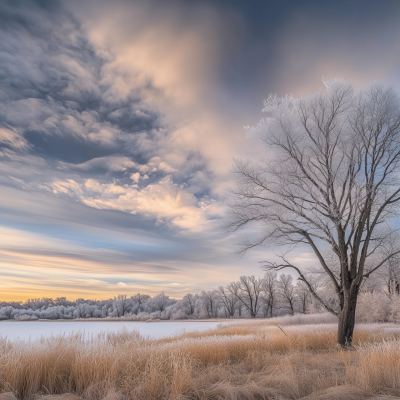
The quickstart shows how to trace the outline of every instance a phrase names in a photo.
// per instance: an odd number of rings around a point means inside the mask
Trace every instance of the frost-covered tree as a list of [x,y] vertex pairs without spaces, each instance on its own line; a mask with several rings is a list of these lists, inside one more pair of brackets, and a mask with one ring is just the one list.
[[166,296],[163,291],[161,293],[157,295],[149,301],[150,302],[155,311],[163,312],[169,304],[169,296]]
[[146,294],[137,293],[136,295],[131,296],[131,299],[138,304],[137,311],[137,312],[141,313],[142,309],[143,304],[147,302],[150,298],[150,296]]
[[196,295],[189,293],[183,297],[181,301],[184,308],[187,310],[189,315],[192,316],[194,315],[197,301],[198,301],[199,297],[196,293]]
[[220,303],[222,306],[224,310],[225,316],[229,318],[233,318],[237,309],[238,301],[237,296],[233,295],[228,289],[223,287],[224,286],[219,286],[218,291],[219,289],[219,297]]
[[262,289],[263,289],[262,293],[263,309],[264,317],[268,318],[268,314],[272,319],[278,300],[278,286],[277,273],[274,271],[268,271],[263,278],[262,283]]
[[[400,254],[396,254],[395,256],[389,258],[386,263],[385,267],[383,271],[379,271],[379,277],[382,278],[383,284],[389,295],[390,296],[400,296]],[[380,249],[383,256],[384,257],[395,252],[399,241],[400,243],[400,237],[391,237],[384,241],[381,249]]]
[[82,299],[78,299],[74,313],[74,314],[76,317],[77,318],[85,318],[87,313],[88,304]]
[[[368,258],[392,235],[391,220],[399,215],[400,187],[399,165],[400,157],[400,98],[393,88],[376,83],[356,92],[351,83],[341,79],[323,80],[326,90],[304,98],[270,96],[264,103],[264,112],[268,115],[254,128],[247,127],[247,135],[259,138],[267,147],[267,159],[262,165],[248,161],[236,160],[233,170],[237,185],[232,191],[226,228],[234,231],[251,225],[259,234],[244,238],[240,243],[238,252],[242,254],[255,247],[263,245],[284,246],[291,250],[299,244],[307,246],[313,251],[321,268],[328,278],[337,296],[338,308],[333,308],[316,293],[301,268],[283,253],[280,262],[264,262],[265,269],[280,270],[284,268],[294,268],[310,291],[327,310],[339,318],[337,343],[342,346],[352,345],[357,299],[362,281],[370,276],[400,251],[398,247],[385,257],[375,259],[374,264],[366,268]],[[335,259],[336,268],[331,268],[325,257],[329,251]]]
[[298,302],[300,306],[300,311],[305,314],[309,305],[311,294],[306,284],[302,281],[298,281],[295,287],[295,292]]
[[12,314],[15,309],[11,306],[5,306],[7,307],[2,307],[0,310],[0,319],[10,319],[12,318]]
[[247,310],[251,317],[251,318],[255,318],[261,306],[261,294],[263,290],[263,284],[262,279],[251,276],[241,276],[238,282],[233,282],[228,285],[227,288],[233,296],[235,296],[240,304]]
[[297,301],[296,291],[293,282],[293,278],[291,275],[281,274],[279,277],[277,282],[282,305],[291,315],[294,315]]
[[114,298],[114,309],[117,316],[120,317],[124,316],[127,312],[130,305],[131,300],[126,296],[128,295],[119,295],[115,297]]
[[217,316],[218,305],[220,300],[218,291],[217,290],[213,290],[211,291],[202,291],[201,294],[201,298],[203,302],[206,311],[209,318],[212,318]]

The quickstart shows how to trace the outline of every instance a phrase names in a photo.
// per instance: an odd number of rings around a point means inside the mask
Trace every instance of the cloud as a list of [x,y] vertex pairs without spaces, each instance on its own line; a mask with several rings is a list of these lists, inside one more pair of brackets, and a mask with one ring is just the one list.
[[[111,101],[124,101],[135,93],[144,109],[151,110],[158,115],[159,129],[148,134],[140,135],[136,143],[142,153],[152,154],[171,167],[166,173],[171,173],[173,169],[188,176],[198,167],[212,171],[213,176],[207,187],[221,195],[221,182],[227,182],[232,156],[243,154],[254,155],[254,150],[244,138],[241,121],[237,120],[230,110],[225,110],[225,105],[236,100],[226,98],[219,79],[219,70],[224,51],[233,39],[231,30],[226,27],[233,18],[237,28],[241,27],[241,20],[226,10],[222,11],[200,2],[187,9],[180,4],[170,3],[162,5],[149,2],[134,2],[117,8],[104,5],[96,10],[94,19],[87,19],[85,13],[80,14],[84,28],[93,47],[105,60],[101,70],[103,81],[108,87],[106,96],[110,96]],[[200,158],[203,165],[198,165]]]
[[101,183],[93,179],[87,179],[82,185],[71,179],[65,181],[55,180],[52,184],[53,193],[63,193],[71,196],[88,206],[99,209],[117,210],[134,214],[140,214],[153,219],[160,223],[168,222],[177,228],[195,232],[201,232],[215,226],[213,220],[222,214],[222,205],[216,201],[205,198],[199,200],[191,193],[186,191],[182,185],[173,184],[171,177],[167,176],[155,183],[149,184],[140,190],[137,185],[140,175],[136,172],[134,180],[135,184],[127,185],[121,185],[114,183]]
[[[154,4],[138,2],[111,8],[104,2],[89,19],[84,6],[63,3],[69,13],[57,13],[57,27],[51,20],[43,22],[38,35],[32,24],[33,35],[14,19],[12,24],[23,44],[14,41],[8,29],[6,39],[8,45],[7,58],[10,64],[17,64],[17,57],[28,55],[29,62],[15,72],[10,69],[5,87],[11,100],[6,102],[3,114],[8,125],[19,127],[10,140],[29,158],[36,157],[42,164],[39,171],[31,170],[24,174],[10,174],[8,182],[33,190],[49,191],[58,196],[68,195],[90,207],[143,215],[158,225],[169,224],[174,231],[184,230],[198,233],[208,231],[222,214],[221,196],[227,181],[228,167],[237,142],[233,139],[225,117],[220,117],[214,106],[223,96],[215,78],[218,67],[219,51],[227,38],[218,20],[222,16],[212,7],[199,4],[189,17],[191,24],[187,23],[185,14],[180,7],[166,7],[169,18],[154,13]],[[42,21],[44,17],[36,8],[30,17],[19,10],[13,10],[33,22]],[[18,164],[23,156],[11,153],[5,165]],[[45,38],[50,31],[60,33],[51,37],[51,52],[47,47]],[[133,24],[128,16],[133,16],[141,23]],[[18,92],[13,89],[12,80],[18,82]],[[21,95],[30,90],[33,81],[36,91]],[[239,124],[237,130],[243,142],[244,138]]]
[[[232,184],[229,170],[233,157],[261,159],[266,151],[252,139],[246,140],[242,125],[255,125],[261,116],[262,100],[269,92],[307,94],[318,87],[321,76],[342,74],[360,84],[380,77],[397,79],[399,34],[396,7],[364,5],[359,9],[348,7],[344,16],[340,7],[323,4],[306,9],[294,2],[290,7],[265,1],[253,6],[238,2],[126,1],[109,2],[98,0],[44,2],[23,0],[4,1],[0,7],[0,191],[0,210],[4,223],[16,231],[25,247],[12,245],[3,256],[7,266],[19,265],[18,284],[25,288],[38,279],[39,274],[28,283],[24,282],[24,271],[45,266],[47,271],[54,265],[64,271],[80,269],[79,290],[83,290],[87,282],[96,282],[109,293],[119,282],[134,285],[125,275],[127,266],[139,277],[135,284],[162,288],[162,282],[185,282],[185,288],[232,280],[237,271],[259,273],[257,261],[266,257],[264,251],[254,252],[246,262],[231,260],[232,247],[215,226],[222,213],[226,187]],[[45,242],[30,246],[24,231],[45,239],[66,235],[55,247],[47,252]],[[51,283],[60,286],[65,277],[71,294],[77,281],[62,274]],[[119,275],[112,283],[95,276],[100,264],[104,273]],[[359,13],[375,7],[376,22],[370,17],[356,23]],[[338,13],[329,12],[333,7],[346,22],[346,29],[338,29]],[[82,242],[82,247],[70,246],[78,241]]]
[[[192,9],[183,7],[177,3],[162,6],[144,2],[120,3],[118,7],[111,7],[105,2],[94,8],[91,0],[80,4],[60,1],[54,9],[43,9],[35,4],[29,5],[29,11],[8,5],[4,8],[8,23],[3,26],[4,36],[0,51],[5,56],[7,73],[1,79],[0,99],[3,98],[0,116],[9,127],[7,139],[19,153],[9,153],[3,160],[3,166],[20,163],[27,164],[20,158],[37,159],[41,164],[41,172],[32,170],[22,176],[10,174],[8,181],[40,190],[51,190],[56,194],[71,192],[78,194],[80,189],[71,187],[72,182],[83,182],[90,178],[107,187],[130,185],[132,175],[136,184],[140,184],[141,197],[154,194],[154,186],[168,176],[170,187],[179,186],[185,195],[195,197],[192,202],[200,204],[205,195],[216,203],[223,197],[232,156],[247,147],[241,127],[215,107],[226,100],[217,79],[221,50],[231,38],[220,19],[229,21],[230,14],[200,3]],[[117,202],[103,198],[87,198],[84,204],[126,210],[121,197]],[[174,227],[191,225],[182,217],[164,217],[169,213],[163,212],[161,217],[173,222]],[[191,212],[190,221],[199,213],[204,217],[209,214],[191,208],[173,206]],[[135,210],[159,219],[157,215],[146,208],[136,206]],[[154,13],[156,7],[164,13]],[[197,229],[208,225],[202,222]]]
[[[192,196],[194,204],[219,186],[217,181],[225,178],[231,155],[229,151],[218,151],[225,140],[218,137],[217,130],[222,130],[216,121],[214,110],[210,113],[207,89],[212,86],[220,40],[220,30],[213,8],[202,6],[191,17],[193,24],[187,24],[178,6],[169,11],[170,19],[155,17],[153,6],[142,3],[122,4],[117,8],[109,9],[105,2],[90,19],[77,5],[68,5],[69,11],[65,13],[66,2],[62,6],[45,12],[32,4],[28,15],[22,8],[4,7],[10,21],[4,30],[3,52],[7,61],[7,74],[3,77],[1,95],[4,100],[0,113],[4,120],[13,129],[5,128],[1,138],[11,148],[19,150],[20,154],[10,152],[3,159],[4,166],[22,162],[21,157],[40,160],[42,175],[33,170],[21,177],[16,173],[8,178],[10,182],[45,190],[50,187],[55,195],[73,191],[78,196],[81,189],[72,182],[82,182],[90,176],[97,177],[98,184],[107,185],[104,195],[117,188],[108,182],[117,180],[122,188],[131,176],[142,175],[140,197],[154,194],[155,183],[168,176],[171,188],[175,185],[186,185],[183,198]],[[127,210],[122,197],[116,201],[92,197],[85,199],[85,203],[97,207]],[[176,216],[167,220],[181,221],[174,226],[186,226],[185,218]],[[158,216],[143,206],[136,206],[135,211]],[[135,15],[142,23],[132,25],[127,15]],[[172,209],[191,210],[191,208],[173,206]],[[20,22],[21,19],[28,21],[29,28]],[[47,12],[57,14],[52,18],[48,18]],[[216,85],[212,90],[217,97],[218,89]],[[187,218],[193,220],[197,211]],[[123,194],[128,198],[134,191]],[[200,223],[197,229],[208,224]],[[201,174],[209,179],[199,179]],[[208,144],[212,136],[213,146]],[[162,218],[170,214],[163,212]]]
[[131,179],[136,183],[138,183],[140,178],[140,173],[135,173],[131,175]]
[[28,145],[26,141],[21,135],[19,135],[15,129],[0,128],[0,143],[4,146],[5,146],[20,150],[22,149],[26,149]]
[[62,193],[67,194],[72,193],[78,195],[82,193],[82,190],[79,184],[72,179],[68,179],[65,181],[57,180],[53,182],[52,188],[54,194]]
[[115,172],[120,171],[126,171],[132,169],[136,169],[140,168],[139,164],[131,160],[131,158],[122,156],[115,155],[113,156],[97,157],[80,164],[60,163],[60,166],[65,169],[72,169],[86,171],[96,169]]
[[[156,226],[139,215],[89,207],[64,196],[52,196],[44,193],[3,187],[0,209],[2,246],[0,252],[0,267],[2,298],[19,300],[31,297],[56,297],[62,294],[70,298],[84,297],[108,298],[120,293],[133,294],[139,291],[156,294],[163,290],[170,295],[179,298],[189,291],[196,292],[205,289],[209,289],[237,278],[241,274],[240,267],[242,261],[229,258],[231,241],[212,231],[207,233],[207,240],[203,240],[199,234],[185,235],[176,235],[164,224]],[[246,259],[246,273],[259,274],[258,266],[254,259]],[[129,285],[123,291],[118,285],[119,281]],[[182,283],[178,288],[176,282]]]

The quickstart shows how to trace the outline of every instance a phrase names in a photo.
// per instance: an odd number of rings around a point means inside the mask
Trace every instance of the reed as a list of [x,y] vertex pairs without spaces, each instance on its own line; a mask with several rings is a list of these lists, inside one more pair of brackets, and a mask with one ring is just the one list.
[[31,399],[43,398],[47,400],[86,400],[227,399],[365,399],[380,396],[400,396],[400,337],[391,332],[386,333],[380,325],[356,329],[354,350],[344,352],[336,347],[335,325],[294,326],[282,326],[283,331],[263,320],[244,323],[231,323],[208,331],[187,333],[159,340],[143,337],[136,332],[105,333],[86,339],[81,335],[62,336],[28,342],[0,339],[0,400]]

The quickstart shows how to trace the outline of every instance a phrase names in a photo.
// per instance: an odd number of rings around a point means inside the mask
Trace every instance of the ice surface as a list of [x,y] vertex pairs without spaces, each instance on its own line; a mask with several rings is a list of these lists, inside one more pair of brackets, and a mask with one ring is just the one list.
[[84,333],[87,338],[102,332],[117,332],[124,329],[129,330],[137,330],[142,336],[150,336],[154,338],[160,338],[165,337],[186,331],[187,332],[214,328],[221,322],[211,322],[204,321],[194,322],[188,321],[166,322],[114,322],[98,321],[100,322],[84,321],[0,321],[0,337],[6,337],[11,340],[18,338],[24,340],[33,340],[42,337],[48,337],[62,335],[68,335],[79,332]]

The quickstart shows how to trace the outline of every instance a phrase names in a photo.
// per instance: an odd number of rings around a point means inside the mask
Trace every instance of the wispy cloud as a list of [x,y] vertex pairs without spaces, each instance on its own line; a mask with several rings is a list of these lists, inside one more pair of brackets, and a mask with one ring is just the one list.
[[172,182],[171,176],[167,175],[159,181],[139,189],[137,184],[140,178],[140,174],[133,174],[133,184],[102,183],[93,179],[88,179],[81,185],[72,179],[68,179],[64,181],[56,180],[52,183],[52,189],[54,194],[63,193],[77,199],[86,205],[94,208],[116,210],[151,217],[157,224],[171,222],[175,227],[194,232],[201,232],[217,227],[214,220],[222,215],[223,211],[222,205],[217,201],[206,197],[199,199],[194,195],[184,189],[183,185],[177,185]]

